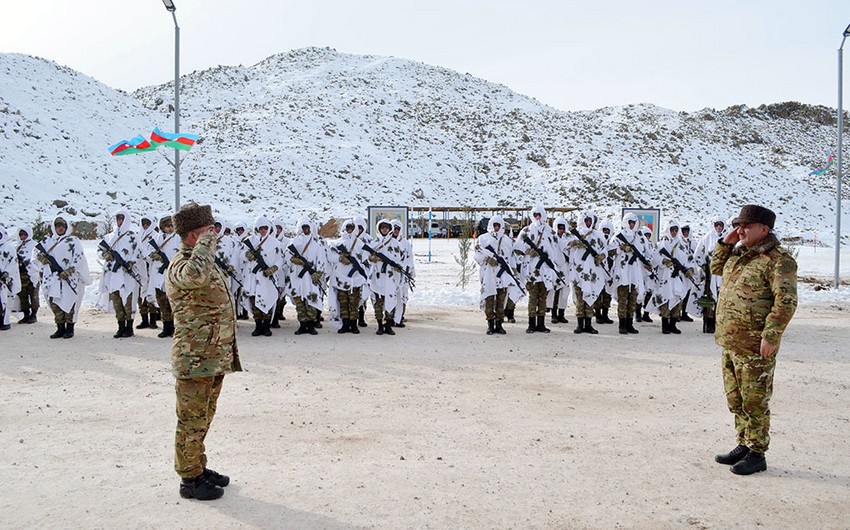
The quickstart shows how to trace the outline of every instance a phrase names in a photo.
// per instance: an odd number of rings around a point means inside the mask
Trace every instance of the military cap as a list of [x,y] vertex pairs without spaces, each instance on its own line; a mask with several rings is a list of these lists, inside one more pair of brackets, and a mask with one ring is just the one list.
[[178,235],[182,236],[193,230],[203,227],[214,225],[215,222],[210,205],[199,205],[193,202],[182,205],[178,211],[172,215],[172,219],[175,231]]
[[776,214],[771,210],[761,206],[755,205],[744,205],[736,218],[732,220],[733,227],[743,223],[759,223],[767,225],[771,229],[773,229],[776,217]]

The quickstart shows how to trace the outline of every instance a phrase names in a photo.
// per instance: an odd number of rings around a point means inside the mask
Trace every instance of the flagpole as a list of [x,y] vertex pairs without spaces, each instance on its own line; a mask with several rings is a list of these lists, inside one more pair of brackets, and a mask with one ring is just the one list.
[[[174,20],[175,30],[175,93],[174,97],[175,105],[175,133],[179,135],[180,129],[179,94],[180,83],[179,74],[179,57],[180,29],[177,22],[175,11],[171,11]],[[179,210],[180,206],[180,149],[175,149],[174,157],[175,181],[175,212]]]

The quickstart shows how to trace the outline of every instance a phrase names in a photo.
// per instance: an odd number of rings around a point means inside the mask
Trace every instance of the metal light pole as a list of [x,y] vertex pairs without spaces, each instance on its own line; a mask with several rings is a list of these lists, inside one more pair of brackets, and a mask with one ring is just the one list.
[[[180,130],[179,125],[179,50],[179,35],[180,29],[177,22],[176,15],[176,6],[172,0],[163,0],[164,7],[172,14],[174,23],[175,33],[175,57],[174,66],[175,70],[174,87],[174,106],[175,128],[175,134],[178,134]],[[180,207],[180,150],[174,149],[174,161],[173,163],[175,175],[175,213]]]

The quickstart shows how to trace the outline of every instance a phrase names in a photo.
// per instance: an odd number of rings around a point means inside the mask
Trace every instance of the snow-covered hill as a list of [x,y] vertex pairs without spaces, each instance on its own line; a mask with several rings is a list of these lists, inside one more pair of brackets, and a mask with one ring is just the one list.
[[[693,223],[704,222],[715,214],[732,215],[745,202],[761,202],[778,211],[782,233],[833,238],[835,177],[808,177],[836,145],[836,110],[793,103],[681,113],[645,104],[583,112],[561,112],[499,85],[442,68],[394,58],[342,54],[330,49],[307,48],[273,56],[253,66],[220,67],[183,76],[181,83],[181,129],[202,135],[182,167],[182,198],[213,203],[217,211],[232,219],[249,219],[264,211],[293,220],[306,211],[320,218],[350,215],[375,204],[502,206],[550,205],[588,207],[616,217],[622,206],[660,207],[665,217],[674,216]],[[112,159],[105,148],[114,142],[153,129],[173,130],[173,85],[152,86],[126,95],[55,63],[27,56],[0,54],[0,180],[1,222],[31,221],[39,213],[50,218],[63,201],[78,217],[96,221],[121,204],[136,212],[168,210],[173,204],[173,169],[157,152]]]

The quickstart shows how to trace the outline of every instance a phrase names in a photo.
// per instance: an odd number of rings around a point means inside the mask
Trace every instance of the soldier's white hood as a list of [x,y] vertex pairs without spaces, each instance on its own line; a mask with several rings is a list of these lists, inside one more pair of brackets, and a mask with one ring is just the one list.
[[[584,236],[591,232],[594,228],[596,217],[595,213],[591,210],[584,210],[580,213],[577,224],[577,229],[580,234]],[[587,218],[591,220],[591,227],[586,227],[586,222]]]
[[4,226],[0,225],[0,245],[7,242],[7,235],[6,230]]
[[494,215],[489,219],[487,227],[487,233],[494,233],[494,224],[500,224],[500,230],[505,230],[505,223],[502,217],[498,215]]
[[[135,231],[132,218],[127,208],[121,207],[113,213],[112,218],[113,231],[118,235],[124,234],[129,231]],[[121,227],[118,227],[116,219],[117,215],[123,215],[124,219]],[[70,233],[70,222],[69,224],[68,230]]]
[[536,220],[534,216],[538,213],[541,214],[540,222],[545,223],[547,220],[547,214],[545,208],[541,205],[537,205],[530,211],[529,215],[530,223],[534,223]]
[[[159,220],[162,217],[157,217],[150,213],[144,214],[140,217],[139,222],[140,238],[143,239],[151,234],[156,231],[159,226]],[[151,223],[149,227],[145,230],[142,226],[142,219],[148,219]]]
[[[681,234],[680,223],[674,218],[670,218],[667,222],[663,233],[661,239],[670,241],[675,242],[681,242]],[[680,228],[675,237],[671,236],[670,231],[673,227]]]
[[[628,235],[632,235],[634,230],[638,229],[639,223],[637,216],[631,212],[627,212],[623,217],[621,223],[621,227],[622,231]],[[632,221],[636,224],[634,228],[629,228],[629,222]]]
[[563,216],[563,215],[556,217],[553,223],[552,227],[556,234],[557,234],[557,229],[559,225],[564,225],[566,233],[567,232],[569,232],[569,228],[570,228],[569,224]]
[[255,233],[259,234],[258,230],[262,225],[268,228],[270,232],[268,233],[272,233],[273,225],[267,217],[263,216],[259,216],[254,220],[253,226]]
[[27,240],[31,240],[32,238],[32,230],[30,227],[23,225],[25,226],[20,226],[17,231],[19,235],[20,231],[24,231],[27,235]]
[[354,216],[354,218],[353,219],[357,228],[363,228],[364,233],[368,233],[369,229],[367,221],[364,216],[358,216]]
[[609,219],[605,219],[601,224],[599,227],[600,231],[601,231],[607,228],[609,231],[609,236],[615,235],[614,234],[614,229],[613,224]]

